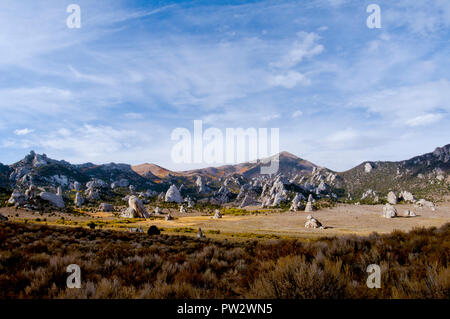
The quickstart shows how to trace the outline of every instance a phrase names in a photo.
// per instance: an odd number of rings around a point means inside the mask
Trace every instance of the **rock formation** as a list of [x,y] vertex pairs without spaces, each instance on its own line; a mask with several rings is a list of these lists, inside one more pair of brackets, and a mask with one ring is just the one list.
[[323,227],[321,223],[315,218],[312,215],[308,215],[307,218],[307,220],[305,224],[305,228],[318,228],[323,229]]
[[165,195],[165,202],[169,202],[182,203],[183,201],[183,200],[180,193],[178,189],[175,185],[171,185]]
[[416,200],[412,193],[411,193],[407,191],[402,191],[399,196],[401,198],[405,201],[408,202],[414,203]]
[[390,191],[387,196],[388,203],[392,205],[396,205],[398,201],[397,195],[392,191]]
[[21,192],[20,191],[15,189],[12,193],[7,203],[11,205],[13,205],[17,206],[25,204],[27,200],[26,195]]
[[404,217],[413,217],[417,216],[413,211],[409,210],[405,210],[403,214]]
[[196,185],[198,189],[198,193],[203,193],[208,191],[209,190],[204,181],[202,177],[203,176],[197,176],[197,178],[195,184]]
[[222,214],[221,214],[220,210],[216,209],[215,212],[214,217],[212,218],[216,219],[220,219],[222,218]]
[[124,217],[131,218],[136,217],[145,218],[149,218],[150,216],[147,211],[141,200],[137,197],[133,195],[132,197],[131,195],[128,202],[129,206],[121,216]]
[[63,199],[61,195],[54,194],[49,192],[41,192],[39,195],[40,198],[46,201],[47,201],[54,206],[61,209],[65,207],[65,205]]
[[397,216],[397,211],[395,207],[388,203],[383,207],[383,217],[388,218],[393,218]]
[[313,198],[311,194],[310,194],[308,198],[308,200],[306,204],[305,211],[306,212],[312,212],[314,209],[312,202],[313,202]]

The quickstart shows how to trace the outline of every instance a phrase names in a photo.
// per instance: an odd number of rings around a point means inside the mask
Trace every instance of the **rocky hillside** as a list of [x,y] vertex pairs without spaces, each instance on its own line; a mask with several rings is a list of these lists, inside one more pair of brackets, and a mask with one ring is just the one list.
[[387,194],[390,190],[397,191],[407,190],[416,194],[434,194],[438,195],[449,191],[448,186],[450,182],[450,144],[443,147],[436,148],[434,152],[429,153],[411,158],[412,159],[396,162],[365,162],[347,171],[336,174],[339,178],[335,186],[343,189],[355,196],[359,196],[370,189],[383,195]]
[[365,162],[345,172],[336,172],[319,166],[286,152],[279,153],[279,169],[276,175],[261,175],[261,166],[268,166],[268,159],[246,163],[179,172],[173,172],[154,164],[146,164],[134,166],[113,163],[101,165],[89,163],[74,165],[63,160],[56,160],[31,152],[20,161],[9,166],[0,164],[0,188],[8,189],[12,197],[10,204],[19,203],[27,203],[27,199],[33,198],[37,188],[42,192],[49,192],[42,197],[60,196],[55,202],[60,203],[76,195],[75,201],[80,205],[86,200],[93,203],[100,200],[116,202],[133,195],[145,199],[158,196],[159,200],[185,202],[192,206],[194,202],[199,201],[215,204],[229,204],[241,207],[259,205],[263,207],[278,207],[289,204],[293,210],[299,209],[310,201],[326,198],[333,200],[379,202],[387,201],[387,194],[392,191],[396,197],[403,191],[409,198],[411,193],[416,196],[432,198],[438,198],[450,193],[450,144],[429,153],[399,162]]

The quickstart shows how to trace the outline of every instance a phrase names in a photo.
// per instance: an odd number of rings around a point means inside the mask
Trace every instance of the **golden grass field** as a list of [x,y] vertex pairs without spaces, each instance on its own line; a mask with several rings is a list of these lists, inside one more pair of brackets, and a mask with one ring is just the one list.
[[[395,230],[409,231],[415,227],[439,227],[450,221],[450,202],[439,203],[434,212],[429,208],[416,208],[411,204],[395,205],[399,214],[408,209],[413,210],[419,216],[410,218],[402,217],[387,219],[381,217],[383,205],[360,205],[340,204],[335,207],[315,211],[311,214],[324,225],[327,229],[305,229],[304,224],[308,214],[304,212],[282,212],[278,210],[267,210],[263,213],[251,214],[256,207],[246,209],[250,213],[244,216],[224,215],[222,219],[213,219],[212,215],[194,210],[190,210],[187,214],[181,214],[175,209],[164,209],[164,213],[170,212],[175,219],[167,222],[163,217],[156,217],[148,220],[140,219],[126,219],[115,216],[111,213],[97,212],[93,213],[85,212],[75,215],[56,212],[50,215],[46,214],[41,215],[37,213],[19,209],[9,208],[1,208],[0,212],[12,221],[23,222],[33,222],[51,225],[85,226],[93,220],[100,228],[126,230],[132,227],[141,227],[145,230],[152,225],[162,228],[165,233],[181,232],[185,234],[195,236],[198,228],[201,228],[208,237],[221,238],[246,238],[250,237],[261,238],[315,238],[329,236],[354,234],[363,236],[375,232],[382,234],[391,232]],[[154,208],[149,206],[149,212]]]

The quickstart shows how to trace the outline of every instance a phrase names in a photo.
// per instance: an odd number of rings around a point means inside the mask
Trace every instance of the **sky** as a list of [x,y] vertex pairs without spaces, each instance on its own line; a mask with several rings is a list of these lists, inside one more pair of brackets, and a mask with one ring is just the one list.
[[[210,166],[203,163],[189,164],[175,163],[170,155],[175,141],[170,137],[175,128],[186,128],[193,132],[193,120],[202,120],[204,128],[217,128],[224,132],[228,128],[279,128],[280,149],[334,170],[343,171],[368,160],[402,160],[431,151],[450,142],[450,0],[383,1],[337,0],[267,1],[179,1],[1,0],[0,8],[0,162],[10,164],[20,160],[31,150],[74,163],[154,163],[173,170]],[[370,3],[380,6],[381,28],[368,28],[366,21],[371,13],[366,10]],[[69,28],[67,8],[71,3],[80,6],[81,28]]]

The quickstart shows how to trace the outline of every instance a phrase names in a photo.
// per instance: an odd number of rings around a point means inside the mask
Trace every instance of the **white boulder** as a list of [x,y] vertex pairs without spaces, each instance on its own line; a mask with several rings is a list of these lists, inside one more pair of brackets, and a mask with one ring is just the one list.
[[49,202],[54,206],[58,208],[64,208],[65,206],[63,199],[61,195],[54,194],[49,192],[41,192],[39,196],[42,199]]
[[183,200],[180,193],[178,189],[175,185],[171,185],[165,195],[165,202],[171,202],[182,203],[183,201]]
[[388,203],[383,207],[383,217],[388,218],[393,218],[397,216],[397,211],[395,207]]

